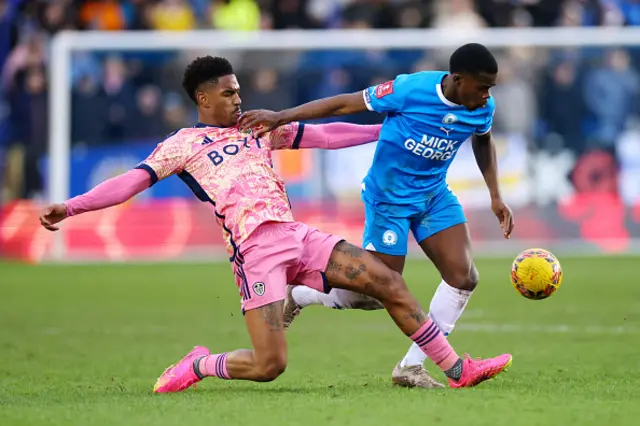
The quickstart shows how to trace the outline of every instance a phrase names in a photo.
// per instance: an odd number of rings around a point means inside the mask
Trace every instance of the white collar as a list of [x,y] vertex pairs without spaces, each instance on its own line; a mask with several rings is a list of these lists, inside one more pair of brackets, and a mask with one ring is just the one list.
[[442,86],[439,82],[436,86],[436,91],[439,98],[444,104],[450,107],[459,107],[462,106],[453,102],[452,102],[445,97],[443,92],[442,90]]

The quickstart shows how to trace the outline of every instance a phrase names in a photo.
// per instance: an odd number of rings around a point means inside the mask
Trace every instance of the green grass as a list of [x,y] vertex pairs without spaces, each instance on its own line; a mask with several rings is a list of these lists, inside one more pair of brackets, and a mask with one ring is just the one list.
[[[508,282],[509,260],[489,260],[478,262],[482,283],[450,340],[459,351],[482,357],[508,351],[514,355],[514,366],[497,380],[472,389],[430,391],[398,389],[390,385],[390,371],[411,343],[395,328],[385,312],[337,311],[316,307],[305,310],[289,332],[289,368],[275,383],[259,384],[208,379],[194,389],[175,395],[154,395],[150,392],[157,376],[195,344],[203,344],[218,352],[250,346],[229,265],[146,265],[28,266],[0,262],[0,424],[5,425],[295,425],[438,425],[635,425],[640,415],[640,286],[635,275],[640,262],[638,258],[565,259],[563,285],[555,295],[545,301],[529,301],[518,295]],[[427,261],[408,264],[406,279],[426,307],[439,278]],[[428,366],[441,379],[441,373]]]

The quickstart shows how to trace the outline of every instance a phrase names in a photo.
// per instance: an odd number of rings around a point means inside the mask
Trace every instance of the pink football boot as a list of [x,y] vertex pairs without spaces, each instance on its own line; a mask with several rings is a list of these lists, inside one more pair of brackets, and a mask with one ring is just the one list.
[[480,359],[475,360],[466,355],[463,361],[462,375],[458,381],[449,378],[449,384],[452,388],[473,387],[484,381],[492,379],[500,373],[508,368],[512,363],[512,356],[509,354],[504,354],[497,357],[484,360]]
[[168,367],[158,379],[152,390],[156,393],[170,393],[183,391],[201,380],[196,375],[194,371],[193,364],[194,360],[201,357],[210,355],[210,351],[205,347],[197,346],[177,363]]

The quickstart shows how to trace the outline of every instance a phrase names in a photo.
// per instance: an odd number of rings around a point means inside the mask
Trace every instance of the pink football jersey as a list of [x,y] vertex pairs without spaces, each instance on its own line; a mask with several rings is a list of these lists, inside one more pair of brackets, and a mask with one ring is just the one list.
[[291,123],[266,134],[256,140],[251,131],[242,132],[236,127],[223,128],[201,125],[179,130],[160,143],[150,156],[137,167],[148,171],[152,178],[152,183],[175,174],[189,186],[199,200],[212,203],[217,221],[222,227],[229,254],[233,257],[239,245],[261,224],[267,222],[294,222],[283,181],[273,168],[271,150],[298,148],[305,124]]

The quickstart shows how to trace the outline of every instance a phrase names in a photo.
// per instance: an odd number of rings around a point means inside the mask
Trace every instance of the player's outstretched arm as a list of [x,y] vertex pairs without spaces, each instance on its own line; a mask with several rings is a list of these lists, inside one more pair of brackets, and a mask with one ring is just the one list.
[[362,112],[367,110],[362,90],[351,94],[343,94],[310,102],[293,108],[284,110],[277,112],[266,110],[260,110],[248,111],[240,118],[239,123],[241,129],[245,129],[256,128],[253,134],[257,137],[282,125],[295,121],[300,121],[347,115]]
[[59,228],[55,225],[68,217],[91,211],[99,210],[123,203],[152,185],[152,179],[150,175],[147,171],[140,169],[134,169],[125,173],[105,181],[86,193],[61,203],[53,204],[46,207],[42,212],[39,219],[42,226],[51,231],[57,231]]
[[360,125],[338,122],[318,125],[305,125],[298,147],[302,149],[309,148],[315,148],[331,150],[339,149],[366,144],[377,141],[380,133],[381,125]]
[[479,168],[482,173],[491,197],[492,209],[498,218],[504,233],[505,238],[509,238],[514,226],[513,216],[509,207],[503,202],[499,186],[497,164],[497,157],[494,143],[490,131],[480,135],[474,134],[472,140],[472,145],[475,158]]

